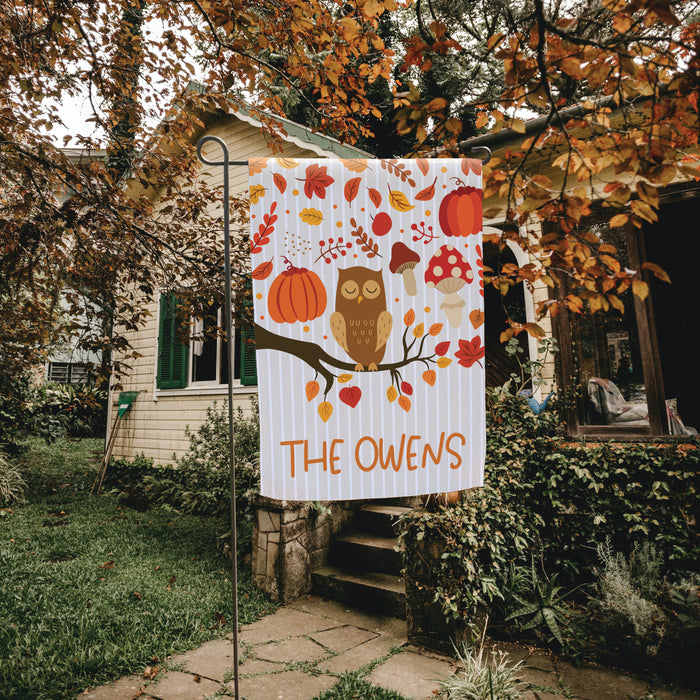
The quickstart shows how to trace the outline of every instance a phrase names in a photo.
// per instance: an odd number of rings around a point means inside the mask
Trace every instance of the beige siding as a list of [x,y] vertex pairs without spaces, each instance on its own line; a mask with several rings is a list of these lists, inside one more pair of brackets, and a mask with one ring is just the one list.
[[[139,391],[138,397],[129,410],[118,422],[112,455],[116,458],[132,459],[142,454],[161,464],[172,462],[174,457],[183,454],[189,445],[185,429],[195,431],[205,419],[207,408],[215,402],[221,407],[227,400],[227,386],[203,391],[191,388],[180,390],[156,390],[155,380],[157,368],[158,301],[149,305],[150,316],[145,326],[136,333],[126,334],[132,346],[141,356],[130,362],[131,368],[128,375],[122,382],[121,391]],[[231,161],[278,155],[291,158],[317,158],[320,154],[292,143],[284,144],[283,153],[272,154],[259,128],[233,117],[219,120],[206,133],[221,138],[227,145]],[[232,195],[248,191],[248,168],[233,166],[230,171],[230,187]],[[249,411],[251,398],[257,394],[255,387],[234,387],[234,406]],[[208,178],[211,184],[221,184],[224,176],[220,167],[202,166],[201,177]],[[219,146],[211,142],[204,147],[204,156],[213,161],[221,160],[222,155]],[[115,425],[119,392],[114,392],[111,408],[111,426]]]

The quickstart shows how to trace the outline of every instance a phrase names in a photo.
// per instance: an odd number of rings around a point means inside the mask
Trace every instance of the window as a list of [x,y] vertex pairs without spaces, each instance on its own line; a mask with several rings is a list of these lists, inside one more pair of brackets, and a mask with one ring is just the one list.
[[[225,339],[215,333],[214,329],[220,326],[222,321],[220,308],[211,318],[192,320],[191,340],[183,344],[177,311],[178,303],[175,295],[169,292],[161,294],[158,352],[157,385],[158,389],[177,389],[189,386],[216,386],[228,383],[228,363],[227,359],[228,345]],[[234,382],[243,385],[257,385],[254,339],[253,331],[243,331],[235,328]]]
[[61,362],[50,362],[48,366],[48,381],[64,384],[73,384],[86,382],[88,378],[88,370],[87,365],[83,363]]
[[[640,230],[611,229],[604,221],[590,223],[589,227],[600,240],[617,247],[621,265],[637,271],[646,259],[661,266],[672,277],[670,285],[642,272],[650,287],[650,295],[642,301],[628,290],[622,297],[625,307],[624,315],[614,310],[581,315],[563,312],[553,318],[560,343],[560,385],[574,390],[577,399],[569,415],[569,428],[571,433],[601,435],[655,435],[683,433],[689,427],[700,427],[697,397],[700,389],[697,355],[694,345],[692,301],[698,298],[693,268],[698,254],[698,239],[690,230],[684,235],[684,228],[700,215],[698,191],[686,188],[666,193],[659,212],[659,221]],[[578,292],[574,286],[558,293]]]

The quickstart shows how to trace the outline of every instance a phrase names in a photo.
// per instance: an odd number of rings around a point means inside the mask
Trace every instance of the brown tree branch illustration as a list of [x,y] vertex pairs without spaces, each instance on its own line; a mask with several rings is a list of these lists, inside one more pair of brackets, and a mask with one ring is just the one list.
[[[355,372],[355,363],[344,361],[332,356],[315,343],[289,338],[276,334],[256,323],[254,324],[256,350],[276,350],[290,354],[300,359],[325,379],[324,397],[328,394],[333,386],[336,376],[329,368],[347,372]],[[397,362],[378,364],[376,372],[390,371],[392,379],[398,375],[400,369],[415,362],[421,362],[427,366],[436,362],[434,353],[423,355],[424,348],[427,335],[421,337],[415,354],[410,355],[417,342],[415,338],[407,344],[407,328],[403,334],[403,358]]]

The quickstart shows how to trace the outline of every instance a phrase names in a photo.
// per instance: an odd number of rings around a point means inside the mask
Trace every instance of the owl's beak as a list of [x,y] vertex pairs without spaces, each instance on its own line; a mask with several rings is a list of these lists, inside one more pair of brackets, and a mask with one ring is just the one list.
[[358,304],[363,300],[363,296],[361,295],[359,295],[357,300]]

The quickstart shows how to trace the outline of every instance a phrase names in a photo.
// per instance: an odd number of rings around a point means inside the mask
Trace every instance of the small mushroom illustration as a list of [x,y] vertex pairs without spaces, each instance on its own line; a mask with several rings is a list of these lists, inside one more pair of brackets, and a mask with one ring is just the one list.
[[407,295],[414,296],[417,294],[417,290],[415,276],[413,271],[417,264],[420,260],[420,256],[409,248],[403,242],[397,242],[393,244],[391,251],[390,268],[391,273],[401,274]]
[[443,245],[431,259],[425,274],[425,281],[427,286],[436,288],[445,295],[443,302],[439,308],[444,309],[449,322],[455,329],[461,325],[462,313],[465,302],[457,293],[468,283],[472,283],[474,277],[471,265],[453,245]]

